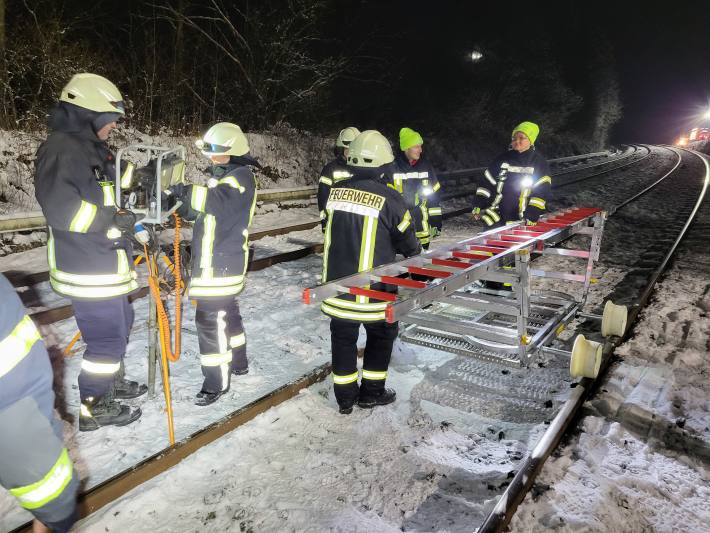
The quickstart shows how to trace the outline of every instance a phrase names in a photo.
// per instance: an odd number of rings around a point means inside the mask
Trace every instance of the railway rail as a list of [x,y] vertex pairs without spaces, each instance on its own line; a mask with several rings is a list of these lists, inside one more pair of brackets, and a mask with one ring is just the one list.
[[[325,363],[293,382],[267,394],[185,439],[86,491],[80,497],[80,516],[87,516],[148,480],[163,472],[202,447],[238,427],[267,409],[295,396],[299,390],[323,380],[330,373],[330,365]],[[535,477],[570,425],[583,401],[594,384],[594,380],[584,378],[577,385],[533,451],[524,461],[496,506],[483,523],[479,531],[502,531],[510,521],[517,507],[531,487]],[[686,233],[706,192],[710,178],[710,168],[706,157],[686,149],[686,153],[701,159],[705,169],[704,185],[697,197],[694,209],[686,219],[673,243],[660,262],[653,268],[644,272],[649,275],[643,289],[634,293],[628,328],[624,336],[613,338],[604,345],[604,366],[608,365],[613,350],[627,337],[633,326],[634,321],[652,293],[654,285],[669,263]],[[295,259],[318,251],[321,244],[315,243],[309,247],[252,261],[249,270],[256,270],[281,262]],[[610,210],[611,217],[628,205],[668,182],[668,178],[677,171],[681,160],[680,152],[673,150],[679,157],[674,167],[651,185]],[[37,281],[44,273],[25,276],[21,282],[28,284]],[[27,523],[13,531],[31,531],[31,523]],[[450,217],[467,211],[467,209],[450,211],[444,215]],[[628,278],[628,285],[638,287],[638,279]],[[66,313],[57,309],[42,312]],[[279,228],[280,234],[287,233],[287,228]],[[318,220],[304,224],[317,226]],[[674,226],[666,228],[670,231],[679,229]],[[47,316],[52,322],[57,317]]]

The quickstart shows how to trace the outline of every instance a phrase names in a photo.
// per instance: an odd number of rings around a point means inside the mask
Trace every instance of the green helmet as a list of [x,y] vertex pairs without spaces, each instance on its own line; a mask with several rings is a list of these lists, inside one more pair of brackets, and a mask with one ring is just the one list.
[[60,101],[67,102],[89,110],[101,113],[117,113],[125,116],[125,109],[122,95],[114,84],[104,77],[95,74],[87,73],[81,73],[73,76],[63,89],[60,97]]
[[209,156],[214,155],[228,155],[241,156],[249,153],[249,146],[247,138],[239,126],[235,124],[226,122],[220,122],[210,127],[205,134],[202,139],[197,140],[196,144],[201,151],[203,155]]
[[336,140],[336,147],[347,148],[353,140],[361,133],[356,127],[348,127],[342,130],[341,130]]
[[394,158],[390,144],[384,136],[379,132],[375,130],[366,130],[358,135],[349,145],[349,151],[347,159],[347,163],[351,166],[376,168],[392,162]]

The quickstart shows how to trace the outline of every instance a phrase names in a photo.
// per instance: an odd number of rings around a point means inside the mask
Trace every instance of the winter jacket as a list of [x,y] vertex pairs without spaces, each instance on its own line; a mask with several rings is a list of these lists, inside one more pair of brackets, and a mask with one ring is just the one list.
[[[411,216],[401,196],[378,179],[381,170],[356,167],[348,167],[353,177],[332,186],[326,205],[327,219],[324,242],[323,271],[322,280],[326,282],[368,270],[373,267],[392,262],[398,252],[407,257],[420,253],[420,245],[415,235]],[[343,295],[324,300],[321,307],[324,313],[334,318],[362,322],[384,321],[386,303],[362,296]],[[374,290],[394,292],[396,288],[377,283],[370,286]]]
[[70,298],[100,300],[130,293],[138,287],[131,259],[132,251],[131,243],[114,227],[113,216],[116,211],[114,189],[114,157],[104,142],[98,139],[91,126],[94,113],[67,103],[61,103],[52,112],[50,119],[51,133],[38,149],[35,167],[35,194],[49,227],[48,258],[51,285],[56,292]]
[[211,170],[212,175],[206,186],[195,185],[179,186],[176,193],[184,203],[189,204],[194,220],[192,250],[192,272],[189,287],[189,297],[196,299],[218,299],[236,295],[243,291],[249,258],[248,236],[256,205],[256,182],[247,158],[233,158],[227,165],[214,165]]
[[40,334],[32,320],[27,314],[15,290],[6,278],[0,274],[0,343],[0,411],[26,396],[42,395],[52,390],[53,374],[49,358]]
[[338,157],[325,165],[321,172],[318,184],[317,202],[323,231],[324,231],[327,223],[326,217],[327,213],[325,206],[327,202],[329,193],[331,188],[334,184],[351,177],[345,161],[342,157]]
[[511,149],[495,159],[480,178],[476,192],[473,213],[480,214],[487,226],[502,225],[523,220],[536,222],[544,212],[551,195],[551,180],[549,166],[545,158],[533,148],[521,153]]
[[422,244],[430,243],[431,237],[430,227],[434,227],[440,231],[442,227],[442,213],[439,197],[440,184],[435,171],[427,159],[422,156],[413,166],[403,152],[398,152],[392,165],[390,180],[388,185],[402,195],[412,215],[415,225],[416,235]]

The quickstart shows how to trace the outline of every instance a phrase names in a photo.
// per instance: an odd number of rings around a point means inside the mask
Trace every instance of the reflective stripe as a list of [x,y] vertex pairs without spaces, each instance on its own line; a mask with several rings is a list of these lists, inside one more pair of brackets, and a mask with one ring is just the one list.
[[61,294],[82,298],[91,299],[105,298],[123,295],[138,289],[138,283],[134,280],[124,284],[108,287],[86,286],[79,286],[62,283],[51,277],[50,282],[53,289]]
[[385,380],[387,376],[387,371],[372,371],[363,369],[362,374],[363,379],[376,380]]
[[86,233],[91,225],[95,217],[97,209],[97,206],[89,202],[82,200],[81,205],[70,224],[70,231],[82,233]]
[[112,363],[106,363],[94,362],[83,358],[81,366],[82,371],[85,371],[91,374],[104,375],[111,375],[116,373],[120,368],[120,362]]
[[324,176],[321,176],[319,180],[319,183],[322,183],[329,186],[332,186],[333,184],[332,180]]
[[237,285],[222,287],[210,287],[195,285],[191,285],[189,289],[189,296],[197,298],[202,297],[212,297],[236,295],[242,291],[244,287],[244,282]]
[[34,323],[29,316],[25,315],[17,324],[6,338],[0,341],[0,377],[5,375],[27,356],[35,342],[42,338]]
[[358,321],[374,321],[385,320],[385,311],[374,313],[361,312],[353,311],[344,311],[326,304],[327,303],[321,303],[321,309],[324,313],[334,317]]
[[546,202],[544,199],[537,197],[531,197],[528,203],[529,206],[533,206],[538,208],[541,209],[545,209],[546,207]]
[[329,256],[329,250],[331,242],[331,230],[333,218],[333,209],[327,209],[327,213],[328,213],[326,226],[324,234],[324,244],[323,267],[321,283],[327,281],[328,264]]
[[352,177],[352,175],[350,172],[346,171],[338,170],[336,170],[332,172],[332,176],[336,182],[337,181],[338,181]]
[[498,222],[500,219],[500,217],[496,211],[490,208],[485,210],[486,214],[495,222]]
[[440,190],[441,186],[440,182],[436,181],[438,182],[432,187],[433,192],[438,192],[436,191]]
[[191,205],[192,209],[200,212],[204,212],[207,196],[207,188],[203,186],[193,185],[191,197]]
[[372,216],[366,216],[361,239],[361,243],[359,263],[359,272],[369,270],[373,265],[375,249],[377,227],[379,218]]
[[219,180],[217,184],[226,184],[233,188],[238,189],[240,193],[244,193],[246,190],[246,188],[240,185],[237,179],[233,176],[228,176]]
[[357,381],[358,377],[358,372],[356,371],[355,373],[343,376],[333,373],[333,379],[335,384],[342,385],[349,384]]
[[115,195],[113,183],[109,182],[101,182],[100,185],[102,189],[103,193],[103,206],[107,207],[110,206],[115,206]]
[[120,181],[120,187],[123,189],[131,188],[133,179],[133,174],[135,167],[134,163],[128,162],[125,170],[121,176]]
[[385,311],[387,304],[386,302],[360,303],[335,297],[324,299],[325,303],[332,306],[346,309],[360,311]]
[[204,220],[204,231],[202,239],[201,247],[200,268],[205,269],[211,269],[212,263],[212,257],[214,240],[215,236],[216,220],[213,215],[205,215]]
[[32,484],[21,487],[10,489],[10,493],[17,498],[21,506],[27,509],[37,509],[49,503],[60,495],[73,478],[73,467],[66,448],[64,448],[55,463],[43,479]]
[[482,187],[478,187],[476,191],[476,195],[480,196],[484,196],[488,198],[492,197],[491,196],[491,192],[487,189]]
[[410,226],[411,222],[411,215],[409,211],[410,210],[406,210],[402,220],[397,226],[398,230],[402,233],[404,233],[406,229]]
[[231,348],[237,348],[246,344],[246,337],[244,332],[241,332],[243,333],[237,335],[230,338],[229,343]]
[[428,209],[428,214],[431,216],[440,216],[442,215],[442,211],[441,207],[434,207]]
[[534,183],[532,187],[534,188],[542,184],[547,183],[551,185],[551,177],[549,176],[544,176],[538,180]]
[[490,226],[494,224],[494,222],[488,215],[484,215],[483,214],[482,219],[486,224],[486,225]]
[[531,190],[529,187],[524,187],[521,191],[519,199],[519,214],[520,218],[523,218],[525,209],[526,209],[527,205],[528,198],[530,194]]
[[514,173],[531,174],[535,173],[534,172],[534,167],[527,167],[511,166],[507,166],[508,172]]
[[191,282],[199,286],[212,287],[225,287],[242,283],[244,280],[244,275],[238,275],[236,276],[214,277],[202,277],[192,278]]
[[209,354],[201,354],[200,358],[200,362],[202,366],[210,367],[214,367],[229,363],[232,361],[232,355],[231,350],[223,353]]
[[493,177],[488,169],[487,168],[484,172],[484,175],[487,180],[493,185],[495,186],[496,185],[496,181],[494,177]]

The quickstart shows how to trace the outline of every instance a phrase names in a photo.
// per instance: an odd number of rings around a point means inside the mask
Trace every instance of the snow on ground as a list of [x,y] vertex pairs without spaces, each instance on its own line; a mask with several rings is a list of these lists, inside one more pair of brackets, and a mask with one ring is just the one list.
[[[531,369],[510,369],[397,341],[388,384],[398,390],[398,401],[390,407],[338,416],[329,380],[309,388],[297,397],[265,413],[83,521],[77,531],[471,531],[500,496],[519,463],[537,441],[571,386],[564,360],[552,358]],[[250,274],[246,292],[240,297],[248,338],[252,373],[234,380],[229,396],[206,411],[191,405],[201,380],[191,311],[185,324],[185,355],[172,372],[178,439],[329,359],[328,321],[316,309],[299,304],[301,288],[317,283],[321,258],[313,256]],[[65,429],[72,456],[89,486],[159,450],[167,441],[161,398],[136,401],[145,411],[139,424],[79,435],[69,415],[76,414],[78,397],[75,387],[79,356],[63,361],[62,397],[66,406]],[[559,190],[552,209],[573,204],[608,207],[652,181],[659,169],[671,166],[669,150],[658,149],[637,168],[632,166],[595,181],[605,186],[582,184]],[[601,262],[595,268],[588,309],[595,310],[639,255],[641,242],[629,240],[627,224],[609,223]],[[138,316],[127,359],[129,375],[146,375],[146,299],[135,302]],[[693,477],[690,466],[676,477],[689,499],[688,509],[704,496],[701,483],[708,477]],[[442,242],[464,238],[481,229],[464,216],[446,222]],[[0,497],[0,530],[27,519],[7,497]],[[584,455],[596,469],[614,447],[613,432],[599,433],[599,453]],[[529,510],[515,525],[519,531],[545,528]],[[55,342],[73,335],[74,319],[52,326]],[[578,522],[579,528],[595,532],[600,513],[588,512]],[[543,268],[554,265],[572,270],[574,260],[545,257],[537,263]],[[609,494],[594,489],[594,481],[585,487],[598,499],[597,510],[609,507]],[[254,243],[287,248],[293,234]],[[297,239],[317,239],[318,228]],[[659,464],[659,477],[664,472],[670,486],[675,480]],[[645,478],[636,484],[651,488],[654,478]],[[547,288],[569,289],[548,279]]]

